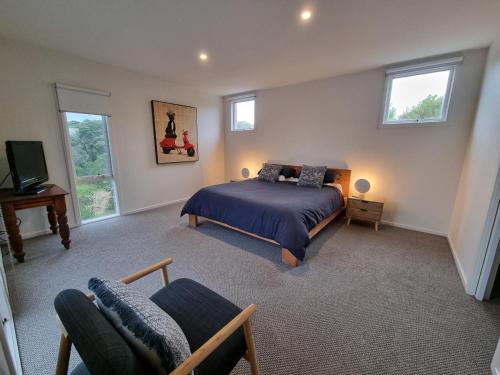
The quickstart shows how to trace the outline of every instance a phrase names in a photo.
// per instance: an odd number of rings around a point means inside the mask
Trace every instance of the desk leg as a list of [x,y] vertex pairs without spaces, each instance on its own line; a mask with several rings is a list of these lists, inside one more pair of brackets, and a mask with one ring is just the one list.
[[59,226],[59,232],[62,240],[61,242],[67,250],[70,248],[70,232],[68,224],[67,225],[68,220],[66,214],[66,210],[65,197],[61,196],[55,198],[55,210],[57,215],[57,219]]
[[23,245],[22,240],[17,222],[17,218],[15,209],[13,204],[5,203],[2,206],[2,213],[5,225],[9,240],[10,245],[14,253],[14,257],[19,261],[17,262],[23,263],[25,254],[23,250]]
[[53,205],[49,205],[48,207],[47,205],[47,213],[48,219],[50,226],[50,228],[53,234],[57,234],[58,230],[56,213]]

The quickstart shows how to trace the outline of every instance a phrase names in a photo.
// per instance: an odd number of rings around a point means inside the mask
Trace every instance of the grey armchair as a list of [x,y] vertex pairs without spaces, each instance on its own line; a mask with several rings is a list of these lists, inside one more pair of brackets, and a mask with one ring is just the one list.
[[[243,310],[211,290],[190,279],[179,279],[169,284],[167,266],[173,262],[171,257],[120,280],[126,284],[133,282],[157,270],[161,270],[165,286],[149,298],[171,316],[183,330],[188,341],[192,355],[172,372],[171,375],[189,374],[194,370],[197,375],[220,374],[229,374],[242,357],[249,361],[252,375],[259,374],[255,348],[250,322],[250,318],[257,307],[253,304]],[[60,375],[67,374],[71,348],[73,343],[83,361],[72,371],[71,375],[130,375],[155,373],[148,362],[137,356],[120,334],[93,303],[94,295],[86,295],[77,290],[70,289],[60,292],[54,302],[62,330],[56,374]]]

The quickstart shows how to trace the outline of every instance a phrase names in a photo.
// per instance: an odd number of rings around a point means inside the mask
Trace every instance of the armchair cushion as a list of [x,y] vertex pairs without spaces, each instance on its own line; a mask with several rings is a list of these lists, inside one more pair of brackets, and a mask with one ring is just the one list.
[[125,339],[139,354],[152,363],[159,373],[168,374],[188,358],[191,354],[188,342],[181,328],[166,312],[153,303],[139,291],[134,288],[119,281],[109,280],[102,280],[98,278],[92,278],[89,282],[89,289],[95,293],[98,305],[101,310]]
[[86,295],[79,290],[69,289],[59,293],[55,299],[54,304],[57,313],[72,342],[80,355],[86,366],[82,364],[75,369],[75,374],[82,374],[89,373],[101,375],[125,375],[152,374],[149,365],[141,362],[118,332]]
[[[154,294],[150,299],[170,315],[179,325],[185,334],[193,353],[242,311],[239,307],[202,285],[192,280],[183,278],[174,281]],[[215,374],[222,375],[230,373],[246,351],[246,346],[243,329],[240,328],[224,342],[199,365],[195,371],[195,375]]]

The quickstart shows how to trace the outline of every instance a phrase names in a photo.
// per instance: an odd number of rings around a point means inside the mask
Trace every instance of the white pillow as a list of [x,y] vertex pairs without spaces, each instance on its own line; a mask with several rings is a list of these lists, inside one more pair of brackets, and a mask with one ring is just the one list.
[[286,179],[284,175],[279,175],[278,180],[279,181],[285,181]]
[[[343,195],[343,192],[342,185],[338,183],[324,183],[323,186],[328,186],[337,188]],[[288,178],[283,179],[285,180],[283,181],[293,182],[298,182],[298,178],[292,177]],[[284,180],[281,180],[281,177],[285,177],[284,176],[280,176],[280,182]]]
[[328,186],[336,188],[343,194],[342,185],[338,183],[324,183],[323,186]]

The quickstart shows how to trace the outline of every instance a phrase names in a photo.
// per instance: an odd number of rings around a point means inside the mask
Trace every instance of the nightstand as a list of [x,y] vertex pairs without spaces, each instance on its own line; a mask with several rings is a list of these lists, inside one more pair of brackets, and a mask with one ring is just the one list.
[[348,198],[347,209],[347,225],[350,225],[351,219],[367,221],[373,222],[375,225],[375,230],[378,231],[378,227],[380,223],[383,210],[384,200],[370,195],[365,195],[362,199],[358,197],[352,196]]

